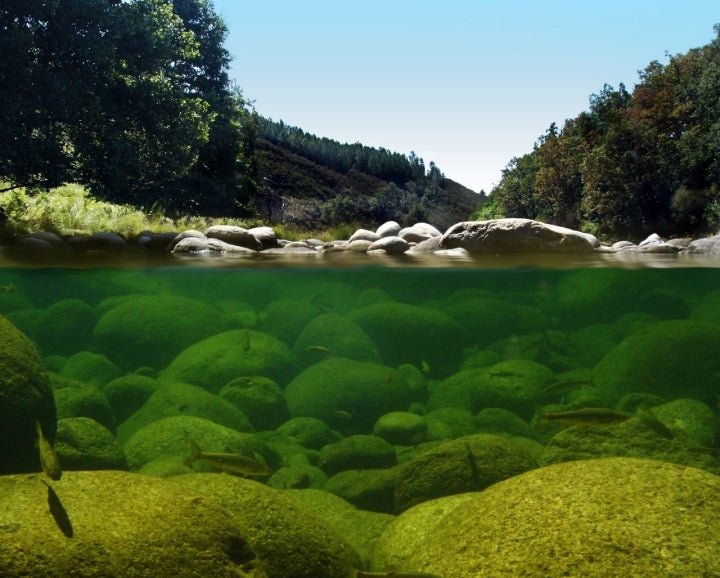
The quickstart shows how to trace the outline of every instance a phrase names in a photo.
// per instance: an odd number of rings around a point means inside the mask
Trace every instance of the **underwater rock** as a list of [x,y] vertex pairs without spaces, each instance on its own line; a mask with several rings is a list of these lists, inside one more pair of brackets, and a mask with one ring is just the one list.
[[103,386],[102,390],[111,407],[117,423],[121,423],[127,419],[141,407],[159,387],[158,381],[152,377],[135,373],[117,377]]
[[535,412],[535,407],[540,404],[544,395],[543,389],[553,382],[553,372],[543,365],[532,361],[521,359],[511,359],[491,366],[482,372],[478,377],[472,392],[471,408],[474,413],[489,407],[499,407],[510,411],[527,420],[531,419]]
[[293,499],[321,519],[325,523],[343,536],[347,543],[360,555],[362,562],[361,567],[368,567],[375,544],[378,538],[393,521],[395,517],[389,514],[362,510],[339,497],[329,492],[317,489],[306,489],[304,490],[287,490],[282,493]]
[[[560,431],[547,443],[539,461],[541,465],[546,465],[570,461],[597,458],[620,457],[645,458],[690,466],[708,471],[716,474],[720,473],[720,461],[717,456],[717,451],[710,445],[702,445],[677,429],[678,412],[690,420],[698,418],[698,407],[683,410],[682,405],[663,409],[664,405],[640,411],[625,422],[605,426],[585,427],[570,427]],[[711,415],[705,414],[708,426],[717,427],[717,421],[710,408],[704,407]]]
[[469,409],[465,409],[457,407],[443,407],[427,412],[424,417],[427,428],[427,440],[433,440],[452,439],[477,433],[477,428],[474,416]]
[[88,351],[81,351],[69,357],[63,365],[59,372],[60,375],[100,388],[120,375],[120,371],[105,355]]
[[376,363],[382,363],[382,358],[375,344],[367,334],[356,324],[341,315],[334,313],[326,313],[316,317],[307,324],[298,336],[293,348],[293,352],[298,360],[301,367],[305,368],[326,358],[334,356]]
[[714,412],[709,406],[697,400],[684,398],[686,399],[677,399],[667,403],[656,406],[651,409],[652,414],[665,425],[673,436],[688,440],[700,448],[712,448],[716,444],[719,424]]
[[717,376],[720,372],[720,325],[688,320],[668,320],[656,323],[633,333],[614,348],[595,366],[593,379],[596,385],[612,403],[629,393],[648,393],[671,399],[681,397],[695,398],[708,404],[716,402],[714,394],[717,390]]
[[386,366],[336,357],[331,357],[308,368],[296,376],[285,389],[285,395],[291,414],[296,417],[305,416],[316,417],[336,429],[344,433],[370,433],[377,418],[390,411],[407,409],[411,401],[411,391],[399,371]]
[[257,555],[269,578],[335,578],[345,575],[348,568],[359,566],[359,556],[343,537],[342,533],[337,531],[299,503],[281,492],[253,481],[230,476],[211,474],[193,474],[171,478],[167,483],[190,493],[203,495],[222,507],[232,521],[245,530],[248,544]]
[[323,488],[329,477],[319,468],[310,464],[308,461],[304,463],[293,463],[289,465],[284,465],[274,472],[271,477],[267,480],[267,485],[279,489],[308,489],[313,488],[318,489]]
[[0,316],[0,402],[0,474],[23,472],[40,471],[38,452],[35,443],[37,438],[36,429],[36,419],[40,422],[43,431],[50,442],[54,442],[56,429],[56,407],[52,391],[45,373],[45,369],[39,353],[34,344],[6,318]]
[[243,528],[229,517],[227,512],[204,493],[160,479],[125,472],[124,471],[65,472],[62,481],[49,486],[40,479],[17,475],[0,477],[0,509],[3,513],[3,538],[0,542],[0,575],[44,577],[61,576],[81,576],[85,578],[97,578],[109,576],[155,576],[169,572],[177,578],[188,578],[200,576],[267,578],[268,574],[262,569],[258,555],[249,544],[250,528]]
[[459,408],[471,413],[473,393],[477,383],[485,374],[486,368],[482,367],[478,368],[472,367],[457,372],[444,379],[438,386],[433,389],[427,401],[427,410],[431,411],[442,408]]
[[323,489],[340,497],[362,510],[392,514],[394,509],[393,501],[394,489],[398,474],[397,467],[387,469],[347,470],[339,472],[328,479]]
[[408,412],[390,412],[379,417],[372,429],[373,435],[383,439],[394,445],[406,445],[404,446],[416,445],[425,440],[427,433],[427,425],[423,416]]
[[341,438],[341,434],[331,429],[325,422],[318,418],[302,416],[292,418],[277,428],[277,433],[287,436],[295,440],[299,444],[307,448],[318,449]]
[[305,299],[277,299],[266,306],[262,312],[262,320],[260,328],[267,333],[284,342],[289,346],[293,345],[304,328],[316,317],[324,313],[320,306]]
[[394,518],[376,541],[369,566],[372,571],[389,572],[407,570],[413,567],[407,565],[407,560],[422,543],[433,536],[436,525],[447,515],[474,497],[477,493],[471,492],[438,498],[415,505]]
[[420,367],[424,363],[431,373],[441,375],[449,373],[457,369],[461,362],[462,348],[465,344],[465,333],[457,322],[447,315],[434,309],[396,302],[387,302],[368,306],[349,312],[348,318],[359,325],[370,337],[382,353],[385,363],[394,366],[409,363]]
[[429,536],[415,547],[406,559],[406,568],[451,577],[490,576],[519,576],[543,578],[549,576],[578,576],[600,578],[617,575],[619,569],[630,569],[635,576],[711,576],[717,573],[717,553],[720,549],[720,478],[696,469],[649,460],[625,458],[611,458],[570,462],[534,470],[496,484],[471,498],[440,519]]
[[[464,329],[467,339],[466,347],[482,347],[516,333],[521,328],[519,315],[516,308],[509,302],[493,297],[481,297],[463,298],[462,292],[449,298],[442,306],[440,310],[453,319]],[[527,326],[523,326],[523,331],[528,332]]]
[[93,419],[106,428],[114,435],[116,431],[117,424],[111,406],[102,391],[96,387],[62,375],[48,372],[56,404],[58,419],[85,417]]
[[180,353],[161,374],[162,380],[190,383],[201,387],[215,394],[225,385],[235,378],[247,376],[264,376],[272,379],[282,386],[295,372],[295,359],[288,347],[284,342],[266,333],[247,329],[239,329],[214,335],[190,346]]
[[462,248],[472,253],[589,253],[599,246],[598,240],[592,235],[562,227],[522,218],[508,218],[483,221],[470,221],[457,223],[449,228],[441,238],[440,249]]
[[663,288],[656,288],[650,290],[641,296],[638,305],[638,310],[653,316],[659,319],[678,319],[687,318],[690,314],[690,309],[686,301],[678,292],[671,289]]
[[394,513],[400,513],[415,505],[425,501],[444,496],[480,490],[500,481],[537,467],[536,461],[520,447],[504,437],[490,434],[477,434],[436,444],[428,448],[419,448],[410,459],[397,467],[399,471],[394,496]]
[[344,470],[357,469],[379,469],[392,467],[398,463],[393,446],[382,438],[371,435],[360,434],[347,437],[325,446],[320,451],[319,467],[330,476]]
[[271,430],[283,423],[289,418],[289,412],[282,389],[274,380],[262,376],[237,377],[231,381],[220,390],[218,397],[227,401],[240,410],[250,421],[253,427],[258,431]]
[[[245,455],[264,462],[272,468],[276,467],[279,459],[276,453],[258,435],[238,431],[215,423],[203,418],[187,416],[174,416],[152,422],[136,432],[123,446],[131,470],[138,470],[152,461],[164,458],[170,458],[183,465],[192,454],[191,441],[196,443],[204,452],[221,452]],[[192,469],[208,471],[212,469],[205,461],[199,460],[192,464]],[[190,472],[189,466],[185,466],[183,472]]]
[[252,432],[254,429],[246,415],[229,402],[208,392],[200,387],[184,383],[165,383],[158,388],[148,399],[142,407],[121,424],[118,430],[118,438],[121,444],[126,442],[138,431],[152,422],[165,418],[179,415],[197,417],[205,419],[240,432]]
[[142,366],[150,366],[158,370],[162,369],[179,353],[192,344],[229,328],[222,314],[215,308],[201,301],[175,295],[140,295],[124,300],[104,313],[95,325],[94,335],[99,348],[116,364],[126,369],[132,369]]
[[694,320],[705,322],[720,323],[720,289],[709,292],[709,293],[704,296],[694,309],[692,310],[691,317]]
[[59,419],[55,445],[55,451],[64,470],[103,470],[107,469],[128,470],[128,465],[124,453],[112,433],[106,428],[92,418],[84,417],[72,417],[74,418]]
[[490,407],[480,410],[475,417],[475,425],[478,433],[484,433],[532,438],[534,434],[528,422],[521,418],[516,414],[508,410],[501,408]]

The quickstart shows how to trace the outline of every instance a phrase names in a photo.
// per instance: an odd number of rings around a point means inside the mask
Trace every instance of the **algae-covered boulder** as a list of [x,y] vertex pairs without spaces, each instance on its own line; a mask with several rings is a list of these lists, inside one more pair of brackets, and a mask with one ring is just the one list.
[[453,319],[465,330],[470,344],[476,346],[483,346],[513,334],[519,330],[520,317],[516,308],[509,302],[493,297],[485,297],[465,299],[460,292],[457,296],[451,296],[441,310]]
[[102,387],[102,391],[107,399],[115,416],[117,422],[121,423],[131,416],[134,412],[138,410],[159,387],[158,381],[152,377],[136,373],[123,375],[114,379]]
[[203,493],[169,483],[165,480],[118,471],[66,472],[60,482],[50,487],[39,478],[33,479],[19,475],[0,477],[0,508],[2,512],[3,538],[0,542],[0,575],[45,578],[60,576],[80,576],[87,578],[114,576],[155,576],[169,574],[178,578],[194,578],[200,576],[267,578],[258,555],[249,544],[250,528],[242,528],[229,517],[226,511]]
[[279,299],[267,305],[262,313],[261,329],[276,338],[281,340],[289,346],[293,345],[301,332],[311,320],[324,312],[317,304],[303,299]]
[[628,393],[648,393],[671,399],[683,397],[695,398],[708,404],[716,403],[717,377],[720,373],[720,325],[688,320],[669,320],[659,322],[639,330],[629,336],[604,356],[596,366],[594,372],[594,382],[612,404]]
[[399,513],[419,503],[443,496],[481,490],[500,481],[537,467],[536,461],[524,450],[504,437],[490,434],[477,434],[444,442],[417,451],[415,455],[399,466],[399,472],[394,494],[395,512]]
[[171,295],[142,295],[126,299],[110,309],[101,316],[94,328],[94,337],[101,350],[120,367],[131,369],[142,366],[150,366],[159,370],[169,363],[173,357],[190,345],[228,328],[225,319],[217,309],[205,303],[184,297]]
[[375,344],[365,332],[356,324],[344,317],[334,313],[327,313],[316,317],[308,323],[299,335],[294,345],[293,350],[302,367],[306,367],[324,359],[328,356],[335,356],[377,363],[383,362]]
[[451,317],[440,311],[430,308],[394,302],[386,302],[371,305],[353,311],[347,316],[366,332],[377,346],[387,364],[396,366],[407,362],[417,366],[426,365],[434,374],[441,375],[446,374],[457,369],[461,363],[462,348],[466,343],[465,333],[459,324]]
[[489,407],[496,407],[509,410],[528,421],[535,413],[535,407],[541,403],[543,396],[543,389],[553,382],[553,372],[543,365],[532,361],[521,359],[514,359],[502,362],[488,368],[479,376],[472,391],[472,411],[476,412]]
[[48,375],[50,379],[56,403],[58,419],[85,417],[95,420],[114,434],[117,424],[111,407],[105,395],[96,387],[59,374],[49,372]]
[[477,382],[486,375],[486,368],[468,368],[457,372],[447,377],[434,388],[427,401],[427,410],[431,411],[436,409],[452,407],[471,411],[473,395]]
[[93,352],[87,351],[81,351],[70,356],[62,366],[59,373],[64,376],[97,387],[101,387],[120,375],[120,370],[110,360],[107,356]]
[[118,429],[118,438],[122,444],[127,441],[136,432],[150,423],[168,417],[181,415],[186,416],[199,417],[238,431],[250,432],[255,430],[243,412],[228,402],[216,396],[197,386],[183,383],[166,383],[156,390],[139,410],[122,423]]
[[334,442],[340,438],[341,434],[333,430],[323,420],[313,417],[302,416],[292,418],[277,428],[278,434],[288,436],[304,447],[314,449],[319,449],[325,445]]
[[162,373],[162,379],[190,383],[204,388],[211,392],[216,393],[225,385],[235,378],[251,376],[266,376],[283,386],[294,373],[295,359],[287,345],[282,341],[264,332],[246,329],[223,332],[192,345],[180,353]]
[[381,438],[371,435],[360,434],[347,437],[325,446],[320,451],[319,467],[330,476],[340,471],[354,469],[378,469],[391,467],[397,464],[395,451],[392,445]]
[[328,479],[323,489],[340,497],[359,508],[364,510],[392,514],[394,508],[393,495],[398,472],[396,467],[388,469],[347,470],[339,472]]
[[230,476],[211,474],[191,474],[173,478],[168,482],[182,491],[203,495],[222,507],[231,520],[241,528],[245,529],[250,547],[259,557],[270,578],[335,578],[346,575],[349,568],[359,567],[359,556],[345,540],[342,533],[337,531],[303,506],[280,491],[252,481]]
[[435,440],[456,438],[478,433],[475,419],[473,415],[469,410],[456,407],[442,407],[428,412],[424,417],[427,425],[427,440]]
[[128,466],[124,453],[112,433],[95,420],[87,417],[75,417],[73,418],[59,419],[55,446],[54,448],[64,470],[94,470],[113,469],[126,470]]
[[391,444],[408,446],[417,444],[425,440],[427,433],[427,425],[424,417],[413,413],[396,411],[382,415],[376,422],[373,427],[373,435],[377,436],[385,440]]
[[602,578],[628,572],[636,576],[666,576],[685,577],[717,575],[717,553],[720,549],[720,477],[696,469],[650,460],[623,458],[611,458],[570,462],[534,470],[496,484],[471,498],[444,516],[429,535],[404,560],[404,568],[455,578],[470,578],[478,576],[521,576],[531,578],[554,576],[575,576]]
[[[195,442],[202,451],[241,454],[264,462],[272,468],[277,467],[278,455],[257,435],[238,431],[198,417],[184,416],[174,416],[152,422],[136,432],[123,446],[131,470],[138,470],[150,462],[168,458],[182,465],[192,455],[191,442]],[[192,464],[193,469],[208,469],[208,464],[200,460]],[[189,473],[188,466],[184,466],[183,473]]]
[[0,474],[33,471],[39,471],[40,467],[37,449],[35,448],[36,434],[36,420],[40,421],[45,434],[51,441],[55,439],[56,423],[56,406],[40,355],[33,343],[8,320],[0,315]]
[[245,414],[255,428],[259,431],[274,429],[289,418],[289,412],[281,387],[274,381],[266,377],[258,376],[247,376],[234,379],[222,388],[218,394],[220,398],[229,402]]
[[389,514],[362,510],[339,497],[329,492],[317,489],[292,489],[282,492],[309,510],[342,535],[361,557],[363,568],[368,566],[376,542],[379,537],[393,521],[395,517]]
[[294,417],[305,416],[318,418],[341,432],[363,433],[370,432],[377,418],[390,411],[407,409],[413,394],[399,371],[379,364],[333,357],[309,367],[294,378],[286,388],[285,395],[291,413]]

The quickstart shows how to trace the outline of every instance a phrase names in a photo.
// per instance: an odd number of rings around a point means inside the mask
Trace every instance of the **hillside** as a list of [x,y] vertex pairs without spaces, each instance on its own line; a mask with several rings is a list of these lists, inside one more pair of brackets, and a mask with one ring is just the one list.
[[382,149],[376,149],[357,144],[349,145],[311,135],[299,129],[265,119],[260,119],[258,137],[255,143],[258,191],[255,207],[260,217],[272,222],[294,223],[302,227],[313,228],[351,222],[360,223],[368,228],[394,219],[404,225],[423,220],[443,229],[458,221],[466,220],[484,198],[460,184],[448,179],[432,164],[426,173],[423,161],[412,155],[408,157]]

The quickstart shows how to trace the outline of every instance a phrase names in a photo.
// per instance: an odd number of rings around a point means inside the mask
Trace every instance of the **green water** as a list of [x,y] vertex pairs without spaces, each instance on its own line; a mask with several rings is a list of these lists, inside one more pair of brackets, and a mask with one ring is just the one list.
[[[324,487],[344,466],[325,467],[318,455],[323,447],[351,436],[370,434],[389,442],[396,454],[385,462],[349,461],[346,470],[393,468],[424,448],[469,435],[487,433],[515,440],[541,465],[577,458],[629,455],[674,461],[718,472],[717,418],[720,371],[720,270],[712,267],[407,267],[364,266],[342,267],[198,267],[186,263],[177,267],[64,269],[7,267],[0,270],[0,312],[37,345],[50,378],[57,408],[58,451],[66,469],[99,469],[111,462],[83,458],[82,448],[70,457],[70,420],[90,417],[111,433],[130,470],[160,475],[183,473],[190,439],[202,440],[203,450],[239,452],[266,462],[276,474],[264,481],[277,487]],[[629,419],[621,423],[564,430],[538,418],[538,411],[570,410],[582,406],[622,411]],[[394,412],[402,412],[398,433],[377,424]],[[318,418],[331,433],[319,432],[293,418]],[[360,504],[370,509],[392,511],[392,506]],[[638,419],[637,410],[651,410],[652,418]],[[190,419],[174,429],[168,418]],[[246,436],[237,440],[223,433],[230,429]],[[153,444],[141,440],[152,426]]]

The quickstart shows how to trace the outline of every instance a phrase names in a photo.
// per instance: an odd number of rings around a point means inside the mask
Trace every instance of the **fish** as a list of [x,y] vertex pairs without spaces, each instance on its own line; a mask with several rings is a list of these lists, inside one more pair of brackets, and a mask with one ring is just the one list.
[[243,334],[241,344],[242,351],[246,352],[250,350],[251,342],[250,332],[246,331]]
[[469,444],[465,441],[464,447],[473,482],[478,488],[481,484],[481,482],[477,465],[476,459]]
[[549,412],[539,409],[538,412],[541,420],[549,422],[553,421],[575,426],[588,427],[618,423],[626,421],[631,415],[606,408],[600,408],[587,407],[561,412]]
[[658,419],[650,410],[638,409],[635,415],[643,424],[654,431],[661,436],[670,439],[674,438],[673,432]]
[[431,368],[429,363],[424,359],[423,358],[420,362],[420,368],[422,373],[428,376],[431,372]]
[[239,454],[206,452],[202,451],[196,442],[190,440],[191,455],[185,460],[185,464],[189,466],[196,461],[203,460],[211,466],[220,470],[225,473],[251,477],[258,476],[268,476],[273,473],[271,469],[267,464],[260,460]]
[[39,450],[40,463],[43,471],[51,480],[60,480],[62,475],[62,470],[57,456],[52,446],[44,434],[40,422],[36,420],[36,429],[38,438],[37,443]]
[[308,352],[323,354],[328,356],[332,356],[333,352],[330,348],[320,345],[312,345],[307,347],[305,351]]
[[584,386],[595,386],[591,378],[581,378],[579,379],[572,379],[557,381],[547,386],[543,389],[543,393],[547,395],[559,395],[571,392]]
[[8,293],[12,293],[15,292],[15,287],[12,283],[4,285],[0,285],[0,292]]
[[346,578],[443,578],[443,577],[435,574],[420,572],[393,571],[385,572],[372,572],[364,571],[353,568],[347,574]]
[[350,412],[346,410],[335,410],[332,412],[334,416],[335,417],[341,420],[352,420],[354,415]]

